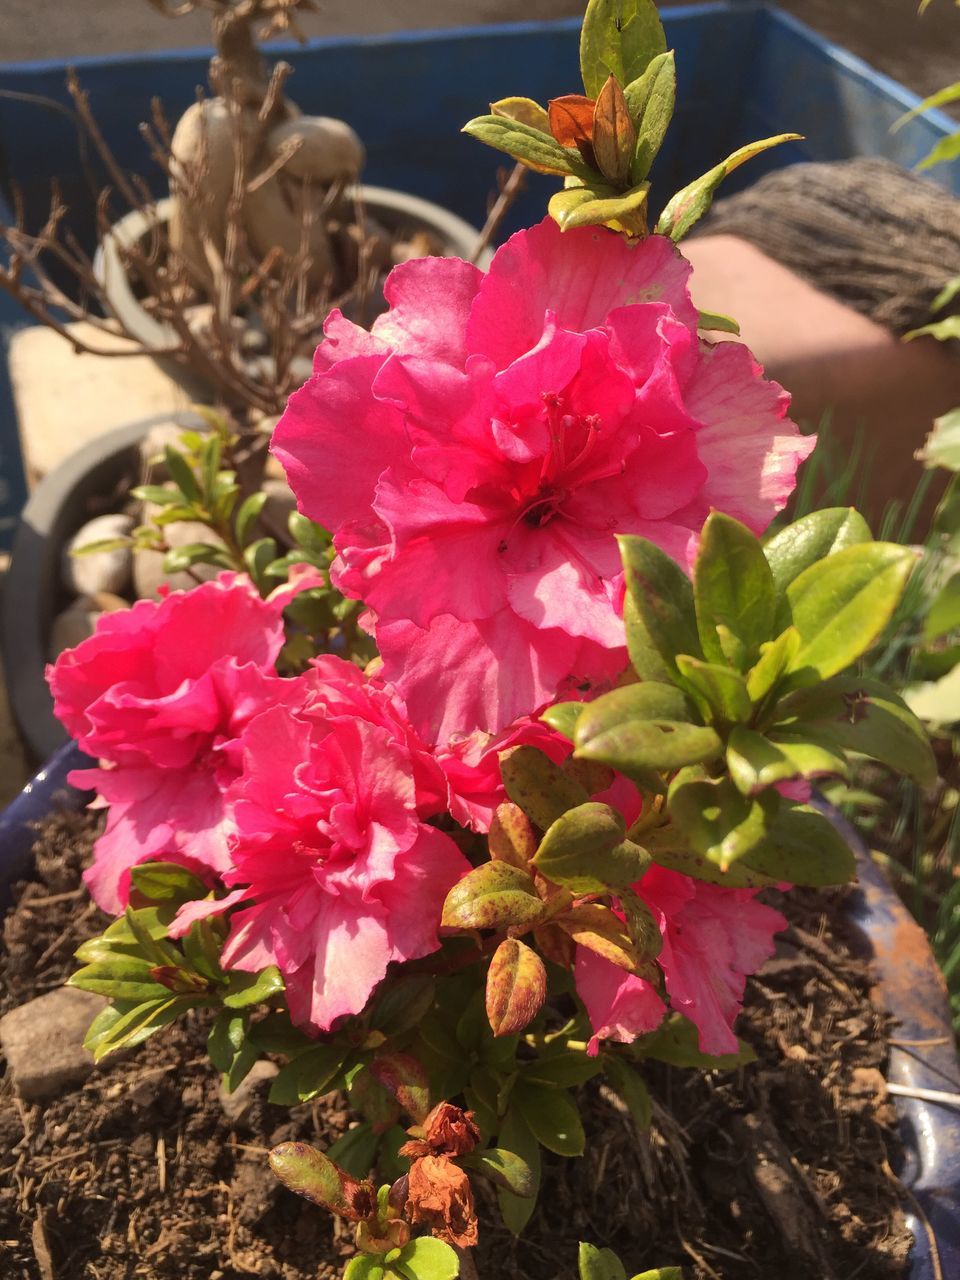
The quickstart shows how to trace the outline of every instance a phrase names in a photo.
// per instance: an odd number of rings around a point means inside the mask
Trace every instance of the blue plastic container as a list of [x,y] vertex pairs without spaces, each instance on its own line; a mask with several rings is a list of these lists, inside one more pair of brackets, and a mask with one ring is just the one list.
[[[804,133],[805,141],[770,152],[736,175],[728,190],[791,162],[882,155],[911,167],[952,127],[943,113],[932,113],[891,136],[893,120],[918,103],[915,95],[781,12],[751,0],[731,0],[667,10],[663,16],[669,42],[677,51],[681,109],[654,172],[654,189],[663,198],[747,141],[786,131]],[[306,111],[344,116],[361,134],[368,148],[367,181],[430,198],[474,223],[480,223],[502,158],[459,132],[461,124],[499,97],[521,92],[541,100],[580,88],[576,54],[579,18],[560,21],[316,41],[306,47],[278,45],[271,51],[294,65],[290,93]],[[75,123],[55,105],[69,107],[64,64],[48,62],[0,66],[0,218],[8,219],[1,202],[17,186],[31,227],[43,223],[52,179],[58,180],[77,235],[91,247],[94,235],[94,193],[105,180],[94,154],[81,155]],[[123,167],[140,173],[159,191],[162,184],[138,131],[139,123],[151,117],[151,98],[160,96],[169,119],[176,119],[206,82],[207,51],[176,52],[77,60],[76,68],[107,141]],[[7,546],[26,492],[8,378],[0,372],[0,547]],[[535,177],[513,210],[507,231],[539,219],[554,183]],[[6,294],[0,294],[0,332],[25,321]],[[938,180],[960,183],[956,165],[935,171]]]
[[[923,933],[850,827],[832,814],[857,852],[860,889],[851,899],[851,916],[872,955],[882,1002],[896,1021],[895,1039],[900,1043],[891,1047],[887,1076],[890,1082],[914,1088],[960,1093],[960,1065],[952,1032],[945,982]],[[905,1208],[914,1238],[907,1280],[956,1280],[960,1275],[960,1109],[942,1104],[899,1096],[896,1100],[906,1158],[900,1176],[909,1196]],[[0,916],[9,902],[10,885],[29,872],[35,826],[51,812],[54,802],[76,810],[89,798],[66,783],[68,773],[93,763],[72,742],[61,748],[0,816]]]

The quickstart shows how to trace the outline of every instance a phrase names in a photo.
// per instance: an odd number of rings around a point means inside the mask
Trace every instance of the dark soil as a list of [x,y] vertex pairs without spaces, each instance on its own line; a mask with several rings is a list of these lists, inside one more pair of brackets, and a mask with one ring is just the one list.
[[[616,1247],[631,1271],[675,1263],[696,1280],[894,1280],[902,1276],[910,1241],[899,1206],[893,1114],[882,1081],[888,1025],[869,1000],[869,969],[854,956],[842,914],[842,895],[797,893],[784,904],[793,926],[774,959],[750,985],[741,1032],[757,1051],[758,1062],[735,1073],[703,1075],[656,1066],[647,1069],[655,1116],[650,1132],[638,1136],[618,1099],[603,1086],[587,1088],[583,1101],[590,1143],[582,1161],[548,1160],[542,1200],[521,1245],[490,1216],[482,1225],[479,1268],[484,1280],[574,1280],[578,1239]],[[229,1123],[218,1100],[219,1081],[205,1053],[206,1024],[199,1016],[168,1029],[119,1062],[107,1063],[81,1088],[44,1107],[23,1105],[6,1081],[0,1094],[0,1272],[5,1280],[235,1280],[250,1275],[288,1280],[332,1280],[340,1275],[351,1240],[327,1215],[280,1189],[264,1166],[265,1148],[294,1136],[326,1145],[350,1123],[338,1095],[289,1111],[259,1100],[241,1127]],[[37,844],[38,879],[16,889],[17,906],[7,915],[0,971],[5,1009],[60,983],[70,970],[72,948],[103,926],[77,883],[96,830],[87,816],[63,815],[50,822]]]

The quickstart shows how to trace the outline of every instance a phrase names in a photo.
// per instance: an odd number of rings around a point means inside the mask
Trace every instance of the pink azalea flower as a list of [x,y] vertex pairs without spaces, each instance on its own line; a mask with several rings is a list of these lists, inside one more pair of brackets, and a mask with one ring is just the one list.
[[[508,799],[501,776],[500,754],[512,748],[523,745],[534,747],[546,754],[555,764],[562,764],[573,754],[573,744],[542,721],[524,716],[497,736],[476,733],[437,750],[436,757],[446,777],[449,789],[449,811],[457,822],[480,832],[488,832],[497,807]],[[629,826],[640,814],[641,802],[637,788],[622,775],[616,774],[611,784],[592,797],[597,801],[609,804],[620,811]]]
[[[733,1027],[740,1011],[747,976],[755,972],[774,951],[773,935],[788,924],[781,914],[755,900],[755,891],[714,886],[653,865],[634,888],[656,916],[664,943],[658,959],[671,1007],[697,1025],[701,1052],[717,1056],[738,1051]],[[578,946],[574,978],[594,1030],[589,1052],[596,1054],[603,1038],[626,1043],[656,1028],[668,1010],[659,994],[647,980],[630,974],[587,949]]]
[[497,733],[517,717],[553,700],[568,683],[584,688],[611,679],[626,665],[623,625],[618,612],[623,579],[615,533],[650,536],[683,564],[694,554],[699,529],[711,506],[727,511],[759,532],[785,503],[799,462],[814,444],[785,419],[787,396],[763,378],[745,347],[701,342],[687,284],[690,268],[667,238],[651,237],[635,247],[604,229],[561,233],[549,218],[503,245],[486,275],[457,259],[423,259],[395,268],[385,287],[390,309],[367,333],[333,312],[309,382],[293,396],[274,436],[273,450],[284,465],[303,512],[332,530],[339,555],[334,574],[341,591],[366,602],[387,678],[403,694],[415,725],[433,742],[480,730]]
[[301,706],[268,708],[250,722],[242,737],[243,772],[229,792],[236,827],[230,839],[231,866],[222,879],[235,889],[222,900],[190,903],[179,913],[173,932],[183,934],[197,918],[235,908],[223,956],[224,967],[255,973],[274,963],[284,975],[288,1004],[295,1023],[327,1031],[340,1016],[360,1013],[391,962],[416,959],[437,950],[441,908],[447,892],[470,866],[453,841],[426,820],[446,810],[446,784],[436,761],[406,722],[389,691],[367,680],[349,663],[330,657],[321,659],[305,680],[309,690]]
[[282,601],[262,601],[248,578],[227,573],[188,592],[176,592],[159,601],[141,601],[128,610],[102,616],[94,636],[62,654],[47,672],[56,714],[84,751],[100,759],[100,767],[71,775],[75,785],[97,789],[99,806],[109,805],[107,826],[86,879],[94,899],[105,910],[116,914],[128,900],[130,867],[148,858],[164,857],[219,872],[227,866],[225,791],[239,771],[238,736],[251,717],[269,704],[296,696],[295,682],[280,679],[272,668],[283,642]]

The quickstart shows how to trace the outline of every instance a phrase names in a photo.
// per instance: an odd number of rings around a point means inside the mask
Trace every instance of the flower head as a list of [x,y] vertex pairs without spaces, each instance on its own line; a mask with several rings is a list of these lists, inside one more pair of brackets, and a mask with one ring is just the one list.
[[[697,1026],[701,1052],[717,1056],[738,1051],[733,1027],[741,1007],[746,980],[774,952],[773,935],[788,924],[778,912],[756,901],[754,891],[714,886],[653,865],[633,888],[653,912],[663,939],[658,961],[671,1007]],[[595,1054],[602,1038],[628,1043],[640,1035],[656,1029],[668,1010],[654,986],[641,977],[629,974],[595,953],[578,946],[575,973],[576,984],[595,1032],[590,1047]]]
[[235,908],[223,956],[224,967],[253,972],[276,964],[284,976],[290,1013],[298,1024],[327,1031],[340,1016],[360,1013],[391,962],[415,959],[437,950],[441,908],[447,892],[469,866],[451,839],[426,821],[446,808],[446,785],[439,767],[405,720],[389,691],[368,681],[350,663],[327,656],[304,678],[301,705],[269,708],[250,722],[241,738],[242,771],[227,795],[235,823],[230,838],[230,866],[222,878],[234,891],[218,901],[189,904],[180,913],[174,930],[181,934],[200,916]]
[[95,899],[104,910],[118,912],[127,898],[130,867],[147,858],[163,856],[219,871],[226,866],[224,791],[239,771],[238,736],[251,717],[265,707],[293,695],[293,684],[275,675],[274,662],[283,642],[282,604],[262,600],[248,578],[227,573],[191,591],[173,593],[158,601],[140,601],[129,610],[103,615],[92,638],[63,653],[47,672],[56,714],[85,751],[100,759],[100,768],[71,775],[76,784],[97,789],[100,805],[110,805],[106,830],[97,845],[94,864],[85,877]]
[[652,237],[635,246],[604,230],[561,231],[548,219],[500,248],[487,275],[457,259],[424,259],[396,268],[386,284],[389,311],[366,333],[333,312],[309,382],[292,397],[272,444],[306,514],[332,530],[339,555],[334,577],[345,594],[365,600],[388,680],[398,685],[417,728],[434,742],[479,729],[494,733],[570,688],[602,684],[626,665],[617,533],[643,534],[686,563],[711,505],[760,530],[787,500],[798,463],[812,447],[784,417],[788,400],[779,387],[764,381],[745,347],[701,343],[687,285],[689,266],[666,238]]

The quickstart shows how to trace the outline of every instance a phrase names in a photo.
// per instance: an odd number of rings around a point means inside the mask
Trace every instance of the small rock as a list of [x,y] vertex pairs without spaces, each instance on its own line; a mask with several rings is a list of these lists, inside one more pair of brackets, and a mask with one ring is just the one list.
[[92,595],[81,596],[70,606],[56,617],[51,627],[48,656],[52,662],[64,651],[81,643],[93,634],[98,620],[103,613],[118,611],[129,607],[127,600],[108,592],[98,592]]
[[229,1093],[221,1083],[219,1093],[219,1100],[223,1111],[228,1120],[235,1125],[243,1125],[257,1101],[261,1087],[278,1075],[280,1069],[270,1060],[260,1060],[254,1064],[250,1071],[233,1092]]
[[[223,569],[203,562],[193,565],[190,573],[184,572],[166,574],[163,569],[165,553],[149,550],[139,550],[134,558],[133,573],[134,592],[139,599],[159,598],[159,588],[166,583],[171,591],[193,589],[200,582],[214,579]],[[164,525],[164,536],[171,549],[197,543],[224,545],[213,531],[200,522],[184,521]],[[143,523],[147,525],[162,508],[150,503],[144,503]]]
[[0,1021],[0,1044],[16,1089],[26,1102],[46,1101],[83,1082],[94,1069],[94,1058],[82,1045],[90,1025],[108,1002],[100,995],[68,987],[62,987],[36,998],[6,1014]]
[[79,594],[90,594],[96,592],[122,593],[130,582],[132,567],[132,551],[128,546],[84,555],[73,555],[75,551],[93,543],[109,539],[127,537],[135,527],[133,517],[122,514],[111,514],[98,517],[87,522],[71,539],[63,555],[62,575],[65,587]]
[[148,1107],[156,1101],[158,1092],[158,1085],[163,1081],[167,1074],[167,1068],[157,1068],[148,1070],[136,1080],[128,1090],[128,1098],[139,1107]]

